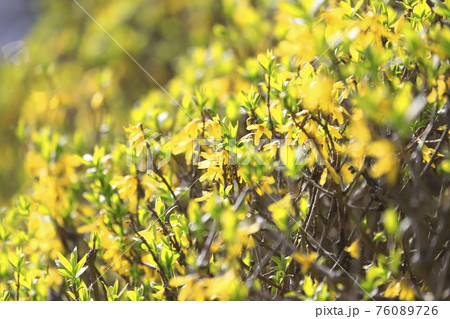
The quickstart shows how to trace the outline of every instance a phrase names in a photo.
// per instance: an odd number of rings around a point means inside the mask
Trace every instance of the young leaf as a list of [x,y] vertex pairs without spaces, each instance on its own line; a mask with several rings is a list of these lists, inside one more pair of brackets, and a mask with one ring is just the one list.
[[86,262],[87,257],[87,253],[77,264],[73,272],[75,273],[75,277],[77,278],[86,270],[87,266],[85,268],[84,266]]
[[57,254],[58,256],[58,261],[63,265],[65,269],[67,269],[69,273],[72,273],[73,271],[72,265],[71,264],[62,254],[58,252]]

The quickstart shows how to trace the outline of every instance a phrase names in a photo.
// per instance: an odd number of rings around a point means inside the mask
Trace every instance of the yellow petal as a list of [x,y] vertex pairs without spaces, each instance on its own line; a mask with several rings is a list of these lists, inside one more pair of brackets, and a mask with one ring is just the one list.
[[358,241],[354,241],[351,245],[345,248],[344,250],[349,253],[352,258],[358,259],[360,256],[360,250],[359,243]]
[[314,252],[308,255],[307,255],[297,252],[292,255],[293,259],[299,263],[301,267],[302,273],[304,273],[305,274],[310,268],[313,262],[317,259],[318,255],[318,253]]
[[324,185],[325,184],[327,179],[328,171],[327,169],[324,169],[323,173],[321,175],[319,183],[320,185]]
[[261,137],[263,133],[261,130],[257,130],[255,134],[254,142],[256,146],[257,144],[258,146]]
[[415,296],[415,292],[414,291],[406,282],[407,281],[403,279],[400,283],[400,289],[401,289],[399,298],[402,300],[411,301],[413,301]]
[[395,298],[400,292],[400,283],[399,281],[395,281],[391,283],[390,283],[386,289],[384,293],[385,297],[390,298]]
[[169,282],[169,285],[173,287],[177,287],[182,286],[196,279],[196,275],[185,275],[187,276],[182,276],[171,278]]

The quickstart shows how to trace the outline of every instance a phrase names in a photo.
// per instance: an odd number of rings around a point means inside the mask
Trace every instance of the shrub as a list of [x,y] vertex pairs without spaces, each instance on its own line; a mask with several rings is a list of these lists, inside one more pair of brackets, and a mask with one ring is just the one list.
[[[188,44],[184,34],[176,33],[183,46],[191,45],[185,54],[178,50],[176,66],[166,64],[167,84],[149,90],[142,97],[145,76],[83,12],[76,13],[76,25],[89,30],[76,41],[66,38],[77,34],[75,27],[56,30],[51,42],[56,50],[35,61],[41,74],[34,75],[35,65],[18,76],[21,82],[28,74],[53,84],[31,83],[24,90],[17,133],[26,151],[24,165],[28,182],[2,214],[0,276],[3,299],[132,300],[345,300],[388,299],[421,300],[450,298],[448,269],[449,185],[450,163],[448,159],[450,109],[448,105],[450,31],[448,27],[449,9],[446,3],[418,1],[389,2],[371,1],[224,1],[203,11],[213,20],[195,22],[198,1],[172,3],[147,20],[151,7],[142,1],[111,1],[103,17],[96,9],[102,5],[89,7],[117,40],[134,55],[145,59],[146,52],[167,52],[166,40],[174,30],[168,21],[190,25]],[[43,21],[34,31],[30,41],[40,53],[38,38],[49,29]],[[155,25],[160,34],[154,45],[142,41]],[[67,4],[57,4],[48,8],[67,11]],[[212,23],[213,34],[205,32]],[[127,121],[122,133],[117,129]]]

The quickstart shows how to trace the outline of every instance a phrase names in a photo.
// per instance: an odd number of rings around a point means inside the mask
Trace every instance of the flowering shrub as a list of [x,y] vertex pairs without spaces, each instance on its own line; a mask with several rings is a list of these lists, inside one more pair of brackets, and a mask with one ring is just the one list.
[[[79,7],[65,4],[47,4],[49,11],[73,17],[75,24],[53,32],[48,44],[50,49],[21,70],[5,65],[6,74],[16,74],[16,83],[29,83],[15,91],[25,94],[7,98],[8,103],[18,102],[16,134],[22,145],[26,181],[9,206],[0,213],[0,292],[3,300],[295,300],[450,299],[449,236],[449,87],[450,7],[442,1],[240,1],[226,0],[202,7],[202,1],[134,1],[86,4],[86,9],[130,55],[125,54]],[[31,53],[40,51],[50,23],[61,24],[59,18],[38,24],[29,40]],[[147,72],[161,75],[165,85],[147,90],[146,74],[131,62],[144,61],[155,56]]]

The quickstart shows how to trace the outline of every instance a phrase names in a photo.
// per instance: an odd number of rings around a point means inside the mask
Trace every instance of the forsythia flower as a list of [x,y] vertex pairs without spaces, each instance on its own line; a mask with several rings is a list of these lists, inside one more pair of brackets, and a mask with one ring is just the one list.
[[305,81],[302,91],[302,96],[305,109],[310,111],[314,111],[318,108],[325,114],[329,114],[332,110],[332,97],[333,83],[330,79],[325,77],[320,76],[318,77],[312,78]]
[[[421,151],[422,153],[423,161],[424,163],[428,163],[430,161],[432,154],[436,151],[432,148],[430,148],[428,147],[424,144]],[[437,153],[436,156],[443,157],[444,155],[440,153]],[[435,168],[436,166],[433,162],[430,167]]]
[[349,253],[352,258],[358,259],[360,255],[360,246],[358,241],[353,241],[350,246],[346,247],[344,250]]
[[367,155],[372,156],[378,160],[370,167],[370,173],[373,178],[378,178],[386,174],[387,180],[390,184],[394,183],[397,176],[398,169],[398,165],[397,158],[395,152],[394,145],[388,140],[379,140],[369,144]]
[[258,146],[261,137],[262,137],[263,134],[267,136],[269,139],[272,138],[272,134],[264,125],[260,124],[253,124],[247,126],[247,130],[251,130],[254,131],[255,135],[254,141],[256,146],[257,144]]
[[271,176],[263,176],[261,182],[262,183],[259,183],[256,189],[256,191],[261,197],[265,191],[266,192],[269,194],[273,193],[272,192],[272,190],[269,186],[275,183],[275,179]]
[[206,159],[198,164],[198,169],[207,169],[207,171],[201,176],[199,180],[202,181],[209,179],[213,180],[218,179],[223,182],[223,177],[224,171],[221,166],[228,163],[228,153],[224,151],[217,151],[211,154],[204,152],[201,153],[202,157]]
[[124,127],[125,132],[129,133],[129,141],[132,142],[132,146],[135,148],[138,155],[141,154],[143,149],[145,145],[146,139],[142,125],[142,123],[139,123],[135,126],[131,126],[131,125],[127,128]]
[[390,283],[386,289],[384,295],[388,298],[394,298],[398,296],[399,296],[400,300],[404,300],[409,301],[414,300],[415,294],[414,290],[408,285],[405,279],[400,279],[402,280],[396,280]]
[[128,175],[123,177],[121,176],[116,176],[111,180],[110,185],[118,189],[118,192],[121,199],[129,201],[128,206],[130,211],[135,211],[137,203],[137,180],[135,176]]
[[302,272],[304,274],[309,270],[313,263],[318,257],[318,253],[314,252],[308,255],[306,255],[297,252],[292,255],[293,259],[299,263],[300,263]]

